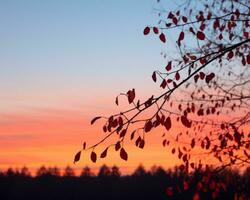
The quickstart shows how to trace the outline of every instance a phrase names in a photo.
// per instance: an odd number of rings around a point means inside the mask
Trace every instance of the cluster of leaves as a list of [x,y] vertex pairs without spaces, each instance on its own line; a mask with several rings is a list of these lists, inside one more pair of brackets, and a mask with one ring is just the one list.
[[[182,168],[193,168],[194,164],[192,158],[194,149],[200,149],[206,154],[211,154],[220,161],[223,167],[230,166],[234,164],[250,164],[250,158],[249,148],[250,144],[250,112],[249,108],[250,104],[250,38],[249,34],[250,26],[250,9],[248,0],[244,0],[200,1],[199,6],[196,1],[188,0],[174,11],[159,10],[160,19],[157,26],[146,26],[143,32],[144,35],[154,34],[158,36],[161,42],[168,44],[168,39],[167,35],[171,30],[175,30],[176,40],[176,48],[179,53],[171,60],[164,52],[164,57],[168,60],[163,71],[155,70],[152,75],[152,80],[159,85],[163,92],[158,97],[153,95],[144,101],[137,100],[135,89],[130,90],[117,96],[115,102],[118,106],[121,95],[126,97],[132,108],[107,117],[96,117],[91,121],[92,125],[99,119],[106,119],[102,130],[107,134],[103,139],[87,149],[91,149],[91,160],[96,163],[97,157],[94,149],[112,135],[117,134],[117,141],[109,146],[101,153],[100,158],[106,157],[108,149],[112,146],[119,152],[122,159],[127,160],[128,155],[124,147],[124,141],[128,136],[131,140],[135,140],[135,145],[140,148],[144,148],[146,135],[159,126],[163,126],[168,133],[172,130],[173,122],[181,123],[183,131],[175,135],[163,134],[163,147],[175,142],[179,145],[171,150],[174,155],[177,151],[178,156],[183,162]],[[153,114],[146,118],[144,113],[150,108],[154,108]],[[81,150],[75,155],[75,162],[80,159]],[[188,141],[189,145],[182,145],[179,140]],[[85,142],[83,149],[87,148]]]

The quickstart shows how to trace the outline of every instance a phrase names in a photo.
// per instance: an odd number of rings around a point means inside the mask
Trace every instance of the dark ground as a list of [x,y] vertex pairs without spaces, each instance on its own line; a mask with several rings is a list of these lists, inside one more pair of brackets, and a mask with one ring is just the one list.
[[129,176],[123,176],[108,174],[99,174],[99,176],[84,176],[80,177],[68,176],[58,176],[51,174],[42,174],[38,177],[32,177],[22,174],[6,173],[2,173],[0,177],[0,200],[57,200],[79,200],[95,200],[99,199],[118,200],[136,199],[140,200],[182,199],[192,199],[195,194],[202,199],[224,199],[228,200],[233,199],[236,194],[243,196],[243,199],[249,199],[250,189],[250,174],[248,169],[242,176],[235,172],[226,171],[215,175],[211,173],[198,171],[190,175],[186,175],[180,171],[166,172],[162,170],[152,172],[142,172]]

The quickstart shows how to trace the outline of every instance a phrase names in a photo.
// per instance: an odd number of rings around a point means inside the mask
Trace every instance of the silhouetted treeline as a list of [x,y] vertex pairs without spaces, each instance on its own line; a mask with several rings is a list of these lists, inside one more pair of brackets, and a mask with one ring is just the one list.
[[58,199],[62,200],[75,199],[75,200],[82,199],[90,200],[101,199],[117,200],[138,199],[196,199],[235,199],[239,198],[244,199],[250,199],[250,167],[243,173],[239,173],[238,171],[224,170],[219,173],[213,173],[213,170],[207,169],[206,171],[198,170],[188,174],[182,171],[177,167],[172,170],[165,170],[161,167],[154,166],[148,171],[141,165],[130,175],[122,176],[118,166],[109,167],[104,164],[95,175],[90,168],[86,166],[82,170],[80,175],[76,176],[74,169],[68,166],[62,172],[56,167],[49,167],[47,168],[43,166],[38,169],[34,178],[26,167],[19,170],[14,170],[10,168],[8,170],[0,172],[0,200],[9,200],[16,199],[21,200],[25,199],[44,200],[54,200]]

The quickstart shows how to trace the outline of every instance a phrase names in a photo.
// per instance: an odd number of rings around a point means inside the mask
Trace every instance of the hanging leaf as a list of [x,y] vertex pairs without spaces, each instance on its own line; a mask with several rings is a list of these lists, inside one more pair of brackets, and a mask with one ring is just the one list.
[[200,78],[202,81],[205,77],[205,73],[204,72],[200,72]]
[[206,76],[205,80],[207,84],[215,77],[215,74],[213,72],[211,73],[210,74]]
[[188,128],[190,128],[192,124],[192,122],[188,120],[186,116],[182,115],[184,116],[181,116],[181,121],[184,126]]
[[153,125],[151,121],[149,121],[151,120],[147,121],[144,127],[144,131],[147,132],[148,132],[152,129]]
[[205,34],[203,32],[199,31],[197,33],[197,38],[200,40],[204,40],[205,38]]
[[120,141],[118,141],[115,146],[115,150],[117,151],[121,148]]
[[123,160],[127,161],[128,157],[127,153],[124,148],[121,148],[120,152],[120,156]]
[[230,51],[227,56],[227,57],[230,61],[231,57],[232,59],[234,55],[234,52],[232,51]]
[[135,89],[131,89],[133,90],[129,90],[127,93],[128,101],[130,105],[134,100],[135,98]]
[[165,148],[166,144],[167,140],[165,138],[162,143]]
[[164,79],[161,84],[160,87],[162,87],[164,90],[167,85],[167,83],[165,79]]
[[187,154],[185,154],[182,158],[184,163],[185,162],[187,161]]
[[194,148],[195,144],[195,139],[193,138],[191,142],[191,147]]
[[187,18],[186,16],[183,16],[182,19],[183,22],[186,23],[188,19]]
[[107,154],[108,147],[101,153],[100,158],[104,158],[108,155]]
[[91,153],[91,161],[95,163],[97,159],[97,156],[95,152],[93,150]]
[[153,31],[156,35],[157,33],[158,35],[159,31],[157,27],[153,27]]
[[183,40],[185,35],[183,31],[182,31],[179,36],[178,41],[182,41]]
[[197,84],[198,78],[199,80],[199,75],[197,73],[194,77],[195,84],[196,82]]
[[80,151],[75,155],[74,159],[74,163],[78,162],[80,159],[81,155],[81,151]]
[[133,140],[136,130],[134,130],[131,134],[130,139]]
[[178,71],[177,71],[175,75],[175,79],[178,81],[180,79],[180,75]]
[[247,57],[246,61],[247,59],[247,64],[250,64],[250,53],[249,55],[248,53]]
[[100,116],[96,117],[91,120],[91,125],[93,125],[97,120],[101,118]]
[[84,142],[83,145],[83,150],[87,149],[86,148],[86,142]]
[[165,128],[169,131],[170,130],[172,125],[171,120],[171,118],[169,117],[167,117],[164,123]]
[[141,140],[142,140],[140,136],[139,136],[135,142],[136,146],[139,146]]
[[164,43],[166,42],[166,38],[164,33],[162,33],[159,35],[159,39]]
[[142,138],[139,143],[139,148],[143,149],[145,145],[145,142]]
[[178,21],[176,17],[173,17],[172,20],[175,25],[177,25]]
[[244,36],[247,40],[249,37],[249,33],[248,32],[244,32]]
[[118,107],[118,102],[119,104],[118,100],[118,97],[117,95],[115,102]]
[[172,61],[169,61],[166,67],[164,68],[168,71],[170,71],[172,67]]
[[120,138],[122,138],[126,135],[127,129],[123,129],[120,134]]
[[150,29],[147,25],[147,27],[145,27],[144,32],[143,30],[144,35],[148,35],[150,33]]
[[156,76],[156,72],[154,71],[152,75],[152,78],[155,83],[157,80]]

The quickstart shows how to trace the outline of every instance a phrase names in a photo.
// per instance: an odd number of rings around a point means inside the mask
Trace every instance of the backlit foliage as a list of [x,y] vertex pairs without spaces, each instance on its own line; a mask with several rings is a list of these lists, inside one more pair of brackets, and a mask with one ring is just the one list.
[[[159,96],[153,94],[147,100],[142,100],[137,97],[135,88],[117,96],[115,102],[118,107],[120,98],[126,98],[131,108],[106,117],[100,116],[94,118],[90,123],[93,124],[100,120],[103,124],[103,132],[106,134],[103,139],[87,149],[91,151],[91,161],[96,162],[98,156],[95,152],[96,147],[116,134],[117,140],[106,147],[99,158],[105,158],[110,148],[119,151],[121,159],[128,160],[128,155],[124,141],[132,139],[138,148],[144,148],[148,134],[157,127],[161,126],[165,128],[165,133],[162,138],[163,147],[174,142],[175,147],[170,151],[184,162],[179,169],[184,170],[204,167],[201,159],[197,164],[193,158],[195,149],[200,149],[200,156],[211,155],[220,161],[222,168],[233,165],[250,164],[250,154],[249,150],[250,144],[250,108],[250,38],[249,34],[250,26],[250,0],[203,0],[199,1],[186,0],[174,10],[168,11],[163,9],[157,10],[160,21],[155,25],[148,25],[142,32],[145,36],[152,35],[158,38],[166,47],[167,51],[161,54],[166,60],[166,65],[152,73],[152,79],[162,92]],[[170,44],[169,33],[175,41],[176,50],[180,53],[172,55],[168,51]],[[174,126],[181,126],[183,131],[175,134],[170,133]],[[80,159],[80,150],[75,157],[75,162]],[[86,149],[86,143],[84,143],[83,151]],[[146,113],[150,110],[150,117]],[[179,141],[186,141],[185,145]]]

